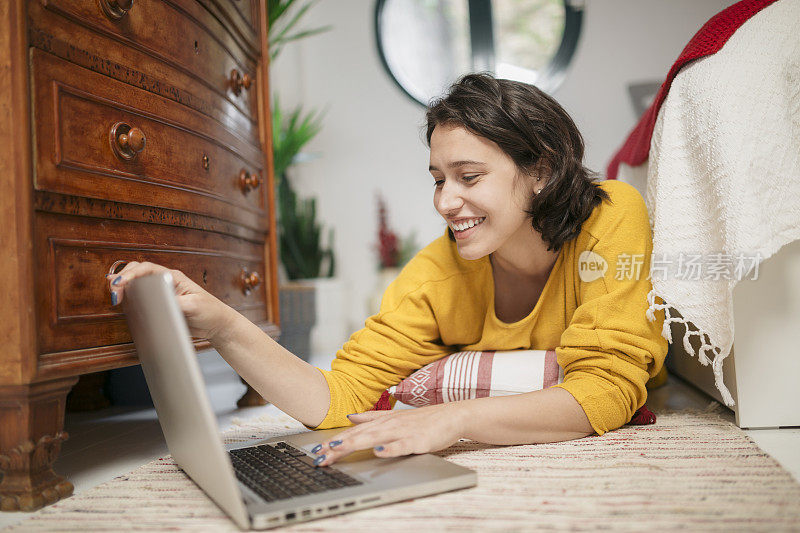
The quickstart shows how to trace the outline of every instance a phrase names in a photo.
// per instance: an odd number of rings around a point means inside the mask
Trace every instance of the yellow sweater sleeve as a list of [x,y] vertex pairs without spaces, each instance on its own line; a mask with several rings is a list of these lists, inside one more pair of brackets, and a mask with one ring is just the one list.
[[430,271],[425,259],[417,255],[405,268],[384,294],[379,313],[367,319],[364,328],[354,334],[337,353],[330,371],[320,369],[330,388],[331,402],[327,415],[317,427],[310,429],[323,429],[353,425],[346,419],[347,414],[365,411],[372,408],[385,389],[396,384],[419,368],[449,353],[441,342],[431,296],[436,294],[436,279],[422,280],[418,273]]
[[652,240],[646,207],[640,195],[632,190],[633,194],[614,194],[617,216],[603,228],[602,234],[586,241],[585,245],[608,262],[608,268],[604,276],[593,281],[581,282],[577,292],[578,306],[556,349],[558,363],[565,371],[564,383],[557,385],[570,392],[583,408],[594,430],[600,435],[620,427],[630,421],[634,412],[645,403],[647,397],[646,382],[660,370],[666,357],[667,343],[660,335],[663,322],[663,311],[654,323],[646,319],[647,302],[646,298],[651,286],[649,275]]

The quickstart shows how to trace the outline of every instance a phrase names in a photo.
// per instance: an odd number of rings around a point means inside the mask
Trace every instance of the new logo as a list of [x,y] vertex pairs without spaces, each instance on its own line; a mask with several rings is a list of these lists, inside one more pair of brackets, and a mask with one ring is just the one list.
[[608,269],[608,264],[604,258],[595,252],[589,251],[584,251],[580,254],[578,263],[579,269],[579,277],[584,282],[591,282],[603,277]]

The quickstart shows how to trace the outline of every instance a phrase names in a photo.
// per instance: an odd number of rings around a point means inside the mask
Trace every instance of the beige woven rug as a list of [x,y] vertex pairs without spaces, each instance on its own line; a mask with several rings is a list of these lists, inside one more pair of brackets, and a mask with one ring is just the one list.
[[[553,444],[492,447],[465,440],[439,454],[454,462],[479,471],[478,487],[302,523],[284,529],[292,531],[468,531],[603,530],[620,531],[800,531],[800,484],[738,428],[714,413],[713,403],[707,411],[659,412],[656,425],[628,426],[604,435]],[[8,531],[103,531],[164,530],[238,531],[235,525],[176,467],[170,457],[166,457],[40,511]],[[289,417],[266,416],[256,420],[237,421],[238,426],[224,434],[226,441],[234,442],[299,432],[305,429]]]

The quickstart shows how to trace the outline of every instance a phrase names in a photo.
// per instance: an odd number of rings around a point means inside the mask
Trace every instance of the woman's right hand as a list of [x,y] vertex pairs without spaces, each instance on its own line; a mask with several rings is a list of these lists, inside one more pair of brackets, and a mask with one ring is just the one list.
[[147,262],[129,262],[119,273],[106,275],[111,293],[112,302],[115,306],[123,301],[125,288],[130,281],[139,277],[166,271],[172,275],[178,303],[186,318],[192,336],[212,340],[227,324],[237,314],[234,310],[199,286],[179,270],[172,270],[160,265]]

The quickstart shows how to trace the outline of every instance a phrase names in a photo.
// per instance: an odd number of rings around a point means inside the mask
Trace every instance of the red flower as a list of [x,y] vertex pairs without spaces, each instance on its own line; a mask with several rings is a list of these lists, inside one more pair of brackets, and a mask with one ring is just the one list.
[[378,242],[377,246],[379,255],[380,268],[389,268],[398,266],[400,258],[399,240],[396,234],[388,228],[387,219],[387,209],[383,199],[379,194],[378,199],[378,209],[379,221]]

